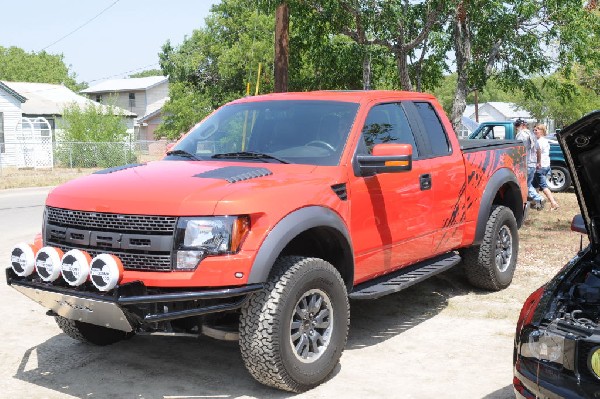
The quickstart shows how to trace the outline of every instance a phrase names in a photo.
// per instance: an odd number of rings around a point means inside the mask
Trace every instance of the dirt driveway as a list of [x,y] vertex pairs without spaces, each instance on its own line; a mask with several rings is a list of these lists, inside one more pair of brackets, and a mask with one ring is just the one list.
[[[245,370],[236,344],[206,338],[155,336],[138,336],[110,347],[95,347],[76,342],[64,335],[42,308],[4,284],[0,284],[0,312],[3,316],[0,333],[4,339],[0,348],[0,398],[292,398],[512,398],[512,341],[518,312],[527,294],[553,274],[579,247],[578,235],[568,232],[568,221],[577,210],[573,194],[564,194],[558,198],[562,204],[561,213],[536,213],[521,231],[521,251],[518,271],[511,287],[497,294],[471,289],[459,267],[402,292],[374,301],[355,301],[351,303],[351,325],[348,345],[332,378],[320,387],[301,395],[294,395],[265,388],[254,381]],[[8,252],[14,240],[34,233],[35,228],[0,227],[0,257],[7,266]],[[15,211],[0,207],[0,214]],[[31,209],[30,213],[41,213],[40,207]],[[562,247],[552,251],[559,239]]]

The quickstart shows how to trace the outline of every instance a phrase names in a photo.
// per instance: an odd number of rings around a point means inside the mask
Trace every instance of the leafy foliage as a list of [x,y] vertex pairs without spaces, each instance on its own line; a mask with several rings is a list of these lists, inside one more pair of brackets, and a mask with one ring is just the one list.
[[0,80],[11,81],[59,84],[63,84],[72,90],[79,91],[85,88],[85,84],[76,83],[76,75],[64,62],[64,58],[62,54],[56,55],[42,51],[38,53],[34,52],[29,53],[18,47],[4,47],[0,46]]
[[60,127],[63,131],[60,142],[77,143],[75,149],[73,144],[64,145],[58,144],[56,155],[63,165],[71,167],[109,167],[135,161],[135,156],[127,145],[127,127],[123,116],[117,107],[110,105],[101,105],[90,102],[85,106],[81,106],[75,103],[65,107]]

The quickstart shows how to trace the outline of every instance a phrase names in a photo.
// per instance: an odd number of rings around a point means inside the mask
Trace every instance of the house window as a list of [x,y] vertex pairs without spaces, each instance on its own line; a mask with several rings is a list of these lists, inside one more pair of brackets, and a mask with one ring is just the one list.
[[135,101],[135,93],[129,93],[129,107],[132,108],[136,106]]
[[102,103],[102,95],[98,94],[96,96],[96,102],[101,103]]
[[5,145],[4,126],[4,117],[2,112],[0,112],[0,153],[5,153]]

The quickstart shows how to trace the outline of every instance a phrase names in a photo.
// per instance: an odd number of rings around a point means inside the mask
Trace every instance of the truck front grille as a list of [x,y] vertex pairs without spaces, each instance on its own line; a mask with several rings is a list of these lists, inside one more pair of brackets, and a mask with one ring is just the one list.
[[103,231],[142,232],[146,232],[146,234],[155,234],[159,233],[172,234],[176,226],[177,218],[166,216],[130,215],[108,213],[77,211],[50,207],[46,207],[47,213],[48,223],[64,226],[71,226],[79,228],[89,228]]
[[126,270],[159,271],[171,271],[171,251],[177,218],[166,216],[129,215],[69,210],[50,207],[46,207],[46,219],[44,237],[46,245],[54,246],[66,251],[74,248],[84,250],[93,257],[101,253],[112,254],[120,258]]

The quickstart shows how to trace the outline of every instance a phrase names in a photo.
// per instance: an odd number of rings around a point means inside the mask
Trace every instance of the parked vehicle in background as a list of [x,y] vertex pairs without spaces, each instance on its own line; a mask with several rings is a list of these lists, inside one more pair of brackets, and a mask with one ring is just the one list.
[[[572,185],[571,176],[568,170],[564,155],[557,141],[549,138],[550,146],[550,152],[551,172],[547,179],[548,188],[553,192],[561,192],[566,190]],[[473,133],[469,135],[469,139],[501,139],[514,140],[516,133],[512,121],[503,121],[501,122],[482,122],[479,126]]]
[[600,165],[600,111],[596,111],[561,131],[558,138],[569,160],[569,169],[573,176],[575,189],[582,214],[575,217],[572,224],[572,230],[589,235],[590,245],[582,250],[550,281],[529,296],[520,313],[516,331],[514,354],[514,387],[517,398],[596,398],[600,391]]
[[511,283],[517,262],[520,227],[525,217],[527,188],[526,183],[525,148],[521,142],[459,141],[436,98],[422,93],[375,91],[353,92],[285,93],[245,98],[229,103],[198,124],[160,161],[106,169],[57,187],[47,197],[42,235],[32,244],[18,244],[13,251],[7,281],[12,287],[46,307],[67,336],[102,346],[128,338],[138,332],[200,334],[238,338],[242,357],[248,371],[261,383],[287,391],[302,392],[323,382],[337,365],[345,345],[349,326],[349,299],[375,299],[401,290],[463,262],[467,277],[474,286],[500,291]]

